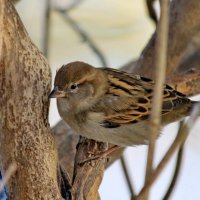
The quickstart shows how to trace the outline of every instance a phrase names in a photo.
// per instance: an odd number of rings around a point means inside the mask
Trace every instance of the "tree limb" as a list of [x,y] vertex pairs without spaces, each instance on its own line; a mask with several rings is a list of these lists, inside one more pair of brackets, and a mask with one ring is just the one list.
[[85,162],[83,162],[89,158],[87,157],[92,157],[100,152],[107,150],[107,145],[104,143],[98,142],[81,137],[81,138],[78,144],[77,152],[75,161],[74,176],[72,186],[72,196],[73,196],[72,200],[74,199],[79,200],[99,200],[100,198],[98,192],[99,187],[102,179],[103,178],[104,170],[107,158],[105,157]]
[[[162,89],[165,82],[166,68],[167,49],[168,41],[168,26],[169,26],[168,22],[169,14],[168,16],[169,8],[169,0],[160,0],[160,4],[161,14],[159,22],[158,20],[156,40],[155,55],[157,58],[154,62],[156,68],[155,73],[155,83],[153,96],[152,103],[152,110],[150,115],[150,119],[149,121],[150,125],[149,130],[150,128],[149,138],[148,153],[147,157],[146,172],[145,183],[147,183],[150,178],[153,171],[153,167],[154,157],[156,146],[156,138],[158,137],[161,127],[161,113],[162,105],[163,93]],[[148,199],[148,191],[146,197],[144,197],[144,199]]]
[[9,200],[25,199],[62,200],[59,190],[57,180],[57,151],[48,123],[48,106],[49,108],[48,96],[51,85],[51,74],[49,66],[46,60],[37,48],[31,41],[12,3],[8,0],[0,0],[0,89],[0,145],[1,167],[3,174],[8,168],[11,163],[17,163],[17,171],[11,178],[7,185]]
[[[199,31],[200,11],[199,13],[200,5],[200,1],[193,0],[187,1],[189,0],[172,0],[170,6],[170,12],[169,17],[170,15],[169,28],[169,37],[167,59],[167,75],[172,74],[178,70],[178,66],[180,63],[188,46],[192,39]],[[154,59],[158,59],[155,56],[155,41],[157,30],[156,30],[149,42],[143,51],[140,57],[135,66],[132,65],[132,63],[129,63],[131,70],[132,68],[132,73],[140,74],[147,77],[154,78],[154,72],[155,68],[154,63]]]

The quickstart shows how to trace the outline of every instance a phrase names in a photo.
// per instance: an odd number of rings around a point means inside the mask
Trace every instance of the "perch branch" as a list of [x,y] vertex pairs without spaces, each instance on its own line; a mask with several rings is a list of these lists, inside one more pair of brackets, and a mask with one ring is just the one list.
[[107,150],[107,145],[105,145],[105,143],[98,142],[81,137],[79,142],[78,144],[76,157],[75,162],[74,173],[72,187],[72,199],[81,200],[85,199],[90,200],[96,200],[100,199],[98,192],[99,187],[103,176],[104,172],[105,165],[107,160],[106,157],[101,158],[85,162],[84,161],[89,157],[93,158],[92,157],[100,152]]

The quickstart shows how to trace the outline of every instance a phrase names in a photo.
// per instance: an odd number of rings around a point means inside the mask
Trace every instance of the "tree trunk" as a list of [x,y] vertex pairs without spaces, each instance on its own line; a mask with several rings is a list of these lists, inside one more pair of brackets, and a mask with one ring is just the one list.
[[9,0],[0,0],[0,108],[0,144],[1,166],[3,174],[12,163],[17,163],[17,170],[7,184],[8,194],[10,200],[23,200],[34,199],[53,200],[62,199],[57,182],[57,162],[58,164],[57,152],[48,122],[48,109],[49,105],[48,96],[51,85],[51,75],[50,68],[46,60],[35,45],[31,41],[17,14],[15,9]]

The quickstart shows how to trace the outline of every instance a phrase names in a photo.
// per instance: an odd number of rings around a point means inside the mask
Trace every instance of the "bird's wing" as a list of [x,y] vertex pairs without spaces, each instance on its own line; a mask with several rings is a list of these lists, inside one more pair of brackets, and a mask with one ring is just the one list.
[[[131,75],[125,72],[107,68],[102,69],[108,74],[108,81],[110,86],[104,98],[103,97],[96,108],[96,109],[104,113],[105,120],[101,122],[101,125],[108,128],[114,128],[123,124],[131,124],[140,122],[140,121],[148,119],[150,114],[152,97],[153,93],[154,83],[151,79],[145,78],[138,75]],[[168,84],[163,87],[163,96],[162,115],[166,114],[176,109],[180,105],[185,104],[191,102],[186,96],[170,87]]]

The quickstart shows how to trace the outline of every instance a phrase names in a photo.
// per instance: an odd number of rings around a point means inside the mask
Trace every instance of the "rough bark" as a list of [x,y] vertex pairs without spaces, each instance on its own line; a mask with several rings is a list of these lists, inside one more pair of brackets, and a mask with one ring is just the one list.
[[[193,0],[187,1],[189,0],[174,0],[171,2],[170,9],[169,34],[168,48],[167,63],[167,73],[168,75],[172,74],[178,70],[178,66],[184,56],[188,46],[192,40],[192,39],[199,31],[200,11],[199,13],[200,5],[200,1]],[[147,76],[152,78],[154,75],[154,59],[157,59],[154,57],[155,47],[155,41],[157,30],[156,30],[146,47],[143,51],[140,57],[135,66],[136,67],[132,66],[132,72]]]
[[171,78],[168,78],[167,82],[171,85],[177,90],[188,96],[193,96],[200,93],[200,70],[194,69],[190,68],[192,69],[180,73],[175,76],[171,76]]
[[72,190],[72,200],[99,200],[100,198],[98,191],[100,185],[103,177],[104,171],[105,166],[107,159],[106,157],[102,157],[98,159],[88,161],[88,159],[92,159],[93,156],[97,154],[103,152],[107,149],[107,145],[105,143],[97,142],[93,140],[89,140],[85,138],[81,137],[79,142],[78,144],[75,162],[74,175],[71,192]]
[[[59,161],[61,165],[68,174],[71,181],[73,177],[74,167],[75,158],[77,150],[76,146],[78,143],[79,139],[79,135],[74,132],[62,119],[61,121],[52,128],[52,131],[56,141],[58,147],[59,157]],[[108,160],[106,164],[106,167],[110,166],[113,162],[121,157],[121,155],[125,148],[121,148],[115,151],[110,154]]]
[[53,137],[52,137],[48,122],[48,106],[49,108],[48,96],[51,85],[51,75],[49,66],[46,60],[36,47],[31,41],[20,20],[12,3],[8,0],[0,0],[0,108],[0,146],[1,168],[4,173],[9,165],[13,162],[17,164],[17,171],[9,181],[7,185],[9,200],[29,200],[38,199],[49,200],[62,199],[59,190],[57,180],[57,152]]

